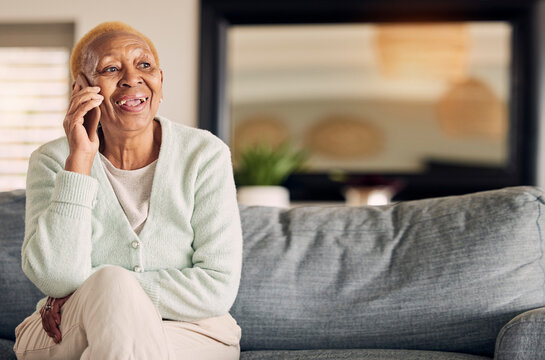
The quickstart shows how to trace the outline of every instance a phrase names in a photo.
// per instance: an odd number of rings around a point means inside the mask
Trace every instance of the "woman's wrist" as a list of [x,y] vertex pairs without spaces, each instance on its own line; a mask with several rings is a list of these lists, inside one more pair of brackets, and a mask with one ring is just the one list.
[[94,160],[94,156],[90,156],[86,154],[70,154],[67,158],[65,164],[65,170],[74,172],[79,173],[85,175],[90,175],[92,166]]

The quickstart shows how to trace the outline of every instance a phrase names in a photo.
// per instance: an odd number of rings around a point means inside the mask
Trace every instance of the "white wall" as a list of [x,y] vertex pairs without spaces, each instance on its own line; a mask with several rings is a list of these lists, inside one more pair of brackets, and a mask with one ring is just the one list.
[[159,114],[167,117],[174,121],[194,126],[197,124],[197,78],[199,6],[199,0],[161,0],[145,1],[141,0],[115,1],[95,0],[91,1],[69,0],[18,0],[12,1],[0,0],[0,22],[9,23],[48,22],[74,22],[76,27],[76,40],[100,22],[116,20],[126,22],[148,36],[157,47],[164,74],[164,100],[159,110]]

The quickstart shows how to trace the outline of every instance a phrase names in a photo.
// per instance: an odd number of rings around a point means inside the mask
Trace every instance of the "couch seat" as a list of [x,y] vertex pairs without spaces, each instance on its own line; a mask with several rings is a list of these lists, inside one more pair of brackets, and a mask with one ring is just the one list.
[[13,351],[14,342],[10,340],[2,339],[0,339],[0,359],[5,360],[16,360],[16,357]]
[[355,349],[341,349],[329,350],[325,349],[323,350],[273,350],[245,351],[241,353],[240,360],[489,360],[491,358],[459,353],[409,350],[377,350]]

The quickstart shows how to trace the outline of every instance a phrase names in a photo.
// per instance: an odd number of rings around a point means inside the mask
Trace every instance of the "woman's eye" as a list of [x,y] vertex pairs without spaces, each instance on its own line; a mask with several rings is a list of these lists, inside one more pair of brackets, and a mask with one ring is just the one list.
[[148,68],[152,65],[151,64],[147,62],[144,62],[139,65],[143,68]]
[[117,68],[112,66],[113,67],[108,67],[103,70],[106,72],[113,72],[117,71]]

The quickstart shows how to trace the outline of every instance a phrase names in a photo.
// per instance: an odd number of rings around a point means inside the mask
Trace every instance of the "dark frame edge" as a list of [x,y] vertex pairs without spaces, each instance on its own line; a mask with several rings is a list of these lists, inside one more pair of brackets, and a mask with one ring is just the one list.
[[[535,33],[537,27],[536,8],[539,0],[522,0],[478,1],[462,0],[454,4],[447,1],[433,1],[421,0],[412,5],[413,13],[408,15],[408,19],[418,19],[444,21],[449,18],[472,20],[476,18],[486,20],[487,13],[491,21],[503,18],[517,25],[517,38],[513,40],[520,55],[512,71],[512,79],[516,76],[519,84],[512,85],[512,89],[522,89],[522,93],[511,94],[511,100],[515,105],[514,114],[516,121],[515,141],[516,149],[510,156],[510,166],[505,172],[504,180],[495,179],[495,175],[490,176],[483,184],[473,186],[463,181],[460,186],[461,191],[479,191],[494,187],[521,185],[537,185],[537,139],[538,123],[537,96],[539,85],[535,74],[539,74],[540,67],[536,59],[535,42],[537,37]],[[364,1],[300,0],[296,2],[281,1],[271,2],[253,2],[245,0],[201,0],[201,31],[199,67],[199,127],[207,129],[227,142],[229,136],[225,122],[219,124],[226,103],[225,88],[225,34],[229,24],[290,23],[309,23],[313,21],[346,22],[341,19],[346,16],[346,10],[368,6],[380,16],[379,21],[400,21],[393,15],[387,16],[397,10],[386,10],[376,0]],[[328,174],[315,174],[311,175],[292,175],[288,181],[288,187],[324,183]],[[323,14],[332,4],[342,5],[339,14]],[[278,8],[285,6],[296,13],[289,16],[279,15]],[[419,188],[416,193],[429,186],[427,181],[412,180]],[[302,16],[301,11],[311,3],[315,5],[314,11]],[[352,16],[351,21],[369,21],[369,13],[364,16]],[[400,7],[407,6],[405,1],[391,0],[388,2]],[[309,200],[308,194],[299,196],[296,191],[295,200]],[[425,6],[432,6],[432,11],[424,11]],[[259,20],[249,18],[254,15],[258,16]],[[326,196],[323,200],[331,200],[331,196]],[[449,8],[453,12],[445,15]],[[447,194],[453,191],[446,189]],[[285,21],[279,21],[283,16]]]

